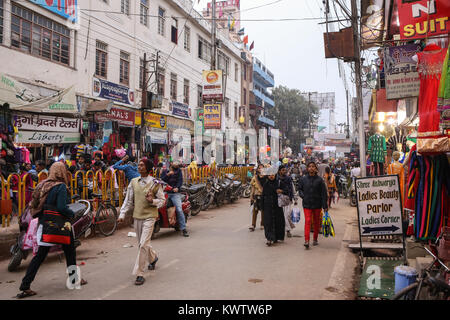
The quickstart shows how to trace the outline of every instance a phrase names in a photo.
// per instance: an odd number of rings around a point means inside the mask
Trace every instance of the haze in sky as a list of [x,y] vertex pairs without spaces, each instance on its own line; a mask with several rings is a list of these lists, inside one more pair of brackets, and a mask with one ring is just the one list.
[[[241,20],[256,19],[312,18],[323,18],[319,20],[289,21],[241,21],[241,28],[245,27],[245,34],[249,36],[249,45],[254,41],[255,47],[252,53],[265,64],[268,69],[275,75],[275,86],[281,85],[298,89],[303,92],[335,92],[336,106],[336,123],[346,122],[347,116],[347,105],[343,81],[339,76],[337,59],[325,59],[323,35],[326,30],[325,24],[317,24],[324,21],[323,5],[321,0],[241,0]],[[350,96],[355,96],[354,84],[350,82],[351,69],[346,65],[345,70]],[[200,14],[210,0],[195,0],[194,7]],[[349,117],[351,126],[351,97],[349,103]],[[273,4],[259,8],[248,10],[247,9],[271,3]],[[336,24],[334,31],[339,31]]]

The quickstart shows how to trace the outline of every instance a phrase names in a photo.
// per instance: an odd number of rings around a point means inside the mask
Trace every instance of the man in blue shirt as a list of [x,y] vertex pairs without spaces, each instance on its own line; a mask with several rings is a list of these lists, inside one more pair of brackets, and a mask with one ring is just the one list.
[[[130,157],[127,155],[119,161],[113,165],[113,169],[121,170],[124,171],[126,179],[130,181],[135,178],[140,176],[139,172],[138,171],[136,163],[134,163],[135,158],[134,157]],[[126,163],[125,165],[121,165],[122,163]]]
[[165,182],[169,184],[173,189],[168,192],[168,199],[172,202],[176,209],[177,219],[181,231],[184,237],[188,237],[189,235],[186,229],[185,217],[182,208],[182,203],[181,198],[180,189],[183,183],[183,177],[182,172],[177,162],[173,162],[170,166],[170,170],[163,170],[161,175],[161,179]]

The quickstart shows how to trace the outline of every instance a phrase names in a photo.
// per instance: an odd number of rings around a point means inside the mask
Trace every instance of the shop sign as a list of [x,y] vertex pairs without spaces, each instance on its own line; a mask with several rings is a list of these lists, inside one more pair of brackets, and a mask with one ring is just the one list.
[[195,125],[197,126],[196,132],[202,133],[203,134],[205,130],[204,127],[203,123],[204,119],[204,110],[202,109],[197,109],[196,112],[196,121]]
[[203,115],[204,119],[204,129],[221,129],[221,105],[219,104],[205,104],[204,107],[204,111]]
[[419,0],[413,1],[397,0],[400,31],[400,39],[405,40],[429,37],[442,34],[448,34],[450,31],[450,24],[449,20],[450,12],[450,1],[446,0]]
[[166,131],[158,131],[150,130],[152,131],[148,131],[147,134],[150,138],[151,139],[151,143],[160,144],[168,144],[168,132]]
[[193,132],[194,128],[194,126],[193,121],[180,119],[169,116],[167,118],[167,128],[172,130],[181,129],[185,129],[191,131],[189,132]]
[[397,175],[384,176],[360,178],[356,178],[355,182],[358,214],[360,234],[362,236],[389,235],[402,234],[402,218],[401,195],[399,185],[399,179]]
[[202,93],[203,101],[207,101],[214,100],[222,102],[223,100],[223,75],[222,70],[207,70],[202,72],[202,81],[203,89]]
[[19,131],[24,130],[46,131],[51,132],[79,132],[80,124],[81,119],[49,116],[28,114],[16,114],[15,117],[15,125]]
[[16,143],[23,143],[46,144],[59,144],[80,143],[80,133],[66,132],[49,132],[27,131],[20,131],[16,136]]
[[386,90],[386,97],[388,100],[405,98],[410,97],[418,97],[420,86],[420,79],[417,70],[417,63],[411,58],[421,50],[420,44],[408,44],[408,45],[389,47],[384,48],[384,58]]
[[135,112],[133,111],[121,109],[113,107],[112,109],[111,107],[110,113],[96,113],[95,116],[95,120],[100,123],[103,123],[109,121],[116,121],[121,125],[126,126],[133,127],[135,123]]
[[127,87],[122,85],[117,84],[101,79],[95,78],[94,76],[93,81],[93,96],[96,97],[107,99],[117,102],[130,105],[134,105],[134,91]]
[[144,114],[145,120],[146,125],[150,127],[162,129],[166,129],[167,127],[167,116],[149,112],[145,112]]
[[178,116],[185,118],[190,118],[189,105],[174,101],[171,101],[170,107],[171,107],[173,115]]
[[29,1],[38,5],[60,16],[73,22],[78,22],[78,6],[77,4],[78,0],[29,0]]

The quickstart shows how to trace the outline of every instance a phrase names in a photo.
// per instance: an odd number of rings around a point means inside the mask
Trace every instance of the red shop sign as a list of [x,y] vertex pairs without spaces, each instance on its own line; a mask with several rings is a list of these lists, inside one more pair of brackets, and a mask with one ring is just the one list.
[[136,112],[117,108],[112,107],[114,108],[111,108],[110,113],[97,113],[95,116],[95,120],[98,122],[102,123],[108,121],[117,121],[119,124],[127,126],[134,126],[135,120],[135,113]]
[[450,31],[449,15],[450,16],[450,0],[397,0],[398,8],[400,34],[401,40],[421,38],[443,34],[448,34]]

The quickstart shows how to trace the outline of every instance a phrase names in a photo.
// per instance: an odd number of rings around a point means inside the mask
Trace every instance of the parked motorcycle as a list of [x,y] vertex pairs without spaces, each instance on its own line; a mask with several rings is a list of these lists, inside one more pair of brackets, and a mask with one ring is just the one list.
[[[20,218],[19,223],[19,230],[20,232],[17,241],[17,243],[11,246],[10,251],[12,256],[8,265],[8,271],[11,272],[15,271],[20,265],[22,261],[26,259],[29,253],[33,250],[33,246],[31,244],[33,235],[28,232],[33,219],[30,212],[30,208],[27,206]],[[82,244],[78,239],[89,230],[92,225],[94,212],[91,210],[91,206],[89,202],[85,200],[78,200],[74,203],[67,206],[75,213],[74,218],[71,219],[72,228],[74,236],[75,248]],[[51,247],[50,252],[55,252],[62,251],[62,247],[59,245],[55,245]],[[30,238],[26,241],[27,233]],[[80,197],[74,196],[74,200]],[[32,223],[38,223],[36,221]]]
[[251,194],[251,177],[247,177],[246,180],[246,181],[242,186],[243,191],[242,193],[242,197],[246,198],[250,198]]
[[200,184],[187,185],[183,185],[180,189],[180,191],[187,194],[191,207],[191,215],[196,216],[202,209],[205,205],[208,200],[207,194],[208,196],[207,185],[204,183],[198,183]]
[[[164,189],[165,192],[166,202],[164,206],[158,209],[158,217],[155,223],[153,232],[152,239],[154,238],[155,234],[159,232],[161,228],[173,228],[179,232],[179,225],[176,218],[176,212],[174,212],[174,216],[173,221],[170,221],[169,213],[167,207],[168,196],[167,192],[170,192],[173,188],[167,184]],[[182,209],[185,216],[185,221],[187,221],[189,214],[191,210],[191,204],[188,199],[188,195],[184,193],[181,194],[182,200]]]
[[219,207],[223,205],[225,199],[225,195],[226,193],[222,182],[215,176],[208,178],[207,187],[208,194],[207,196],[207,200],[202,210],[207,210],[211,205],[215,204],[216,207]]
[[234,203],[233,202],[238,200],[242,195],[243,190],[242,187],[242,182],[236,179],[236,176],[233,174],[225,174],[224,178],[224,182],[227,186],[226,191],[226,196],[230,203]]

